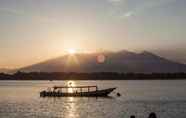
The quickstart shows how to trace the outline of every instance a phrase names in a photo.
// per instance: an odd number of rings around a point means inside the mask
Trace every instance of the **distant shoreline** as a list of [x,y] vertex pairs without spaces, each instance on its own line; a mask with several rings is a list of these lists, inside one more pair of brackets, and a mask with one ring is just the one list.
[[[186,78],[182,79],[101,79],[103,80],[99,79],[101,80],[97,79],[94,80],[90,79],[92,80],[88,79],[84,80],[86,79],[62,79],[64,80],[60,79],[62,80],[56,79],[51,81],[69,81],[67,80],[72,81],[129,81],[130,80],[135,81],[139,81],[137,80],[142,81],[146,81],[144,80],[151,81],[162,80],[163,81],[167,80],[171,81],[178,80],[186,80]],[[12,80],[4,79],[0,79],[0,81],[50,81],[52,80],[48,80],[44,79],[46,80],[36,79],[33,80],[29,79],[21,79],[23,80],[17,79],[10,79]]]
[[72,73],[58,72],[49,72],[51,73],[45,72],[28,72],[30,73],[22,72],[18,71],[17,73],[11,74],[0,73],[0,80],[50,80],[48,81],[57,80],[95,80],[186,80],[186,73],[148,73],[125,73],[107,72],[103,72],[85,73],[78,73],[70,72]]

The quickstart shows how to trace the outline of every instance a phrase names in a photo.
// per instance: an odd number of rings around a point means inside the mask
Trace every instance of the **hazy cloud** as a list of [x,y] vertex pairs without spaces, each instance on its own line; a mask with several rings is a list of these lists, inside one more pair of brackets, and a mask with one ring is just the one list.
[[47,23],[56,22],[56,19],[47,17],[48,16],[44,16],[39,14],[33,14],[27,11],[27,12],[20,10],[9,8],[0,8],[0,13],[4,13],[12,15],[21,16],[19,17],[24,16],[24,18],[36,21],[39,22],[37,21],[42,22],[43,22]]
[[122,0],[107,0],[110,2],[120,2],[124,0]]
[[130,11],[124,14],[125,17],[129,17],[135,14],[133,13],[135,12]]
[[7,8],[0,8],[0,12],[3,12],[8,14],[19,15],[23,15],[24,13],[15,9]]
[[[175,1],[177,0],[141,0],[141,2],[138,6],[137,4],[134,8],[129,8],[129,9],[128,11],[124,11],[120,13],[120,18],[127,18],[137,14],[140,12],[142,12],[148,9],[154,8],[156,7],[165,5]],[[114,1],[122,1],[120,0],[111,0]]]

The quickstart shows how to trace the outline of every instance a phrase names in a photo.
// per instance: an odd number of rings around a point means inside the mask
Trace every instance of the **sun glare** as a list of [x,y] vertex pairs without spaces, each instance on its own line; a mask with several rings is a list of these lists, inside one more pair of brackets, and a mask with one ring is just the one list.
[[[75,82],[73,81],[68,81],[67,84],[68,87],[74,87],[75,86]],[[71,93],[75,92],[74,91],[74,89],[72,88],[68,88],[68,92]]]
[[68,87],[72,87],[75,86],[75,82],[73,81],[68,81],[67,84]]
[[68,49],[68,53],[72,55],[76,53],[76,50],[74,49]]

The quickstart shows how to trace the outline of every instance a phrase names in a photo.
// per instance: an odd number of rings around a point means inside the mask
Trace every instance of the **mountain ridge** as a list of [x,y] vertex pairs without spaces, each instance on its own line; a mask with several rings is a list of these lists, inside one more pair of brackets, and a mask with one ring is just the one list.
[[[172,61],[147,51],[144,51],[140,53],[130,52],[131,51],[121,50],[123,51],[115,52],[108,52],[84,53],[78,53],[74,55],[66,55],[62,56],[52,59],[48,60],[35,64],[25,67],[19,69],[20,71],[29,72],[37,71],[38,72],[124,72],[145,73],[171,73],[182,72],[186,72],[186,65],[181,63]],[[98,58],[104,58],[104,62],[99,62]]]

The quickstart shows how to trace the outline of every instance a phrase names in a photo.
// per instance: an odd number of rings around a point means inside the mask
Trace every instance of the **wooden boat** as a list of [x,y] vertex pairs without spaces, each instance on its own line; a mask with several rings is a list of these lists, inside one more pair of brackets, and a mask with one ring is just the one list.
[[[104,97],[109,95],[112,91],[116,89],[117,88],[111,88],[100,90],[99,91],[97,86],[78,86],[74,87],[62,86],[55,86],[51,88],[53,89],[51,90],[52,89],[48,90],[44,90],[40,92],[40,97]],[[91,88],[94,88],[94,90],[91,90]],[[70,92],[69,90],[70,88]]]

